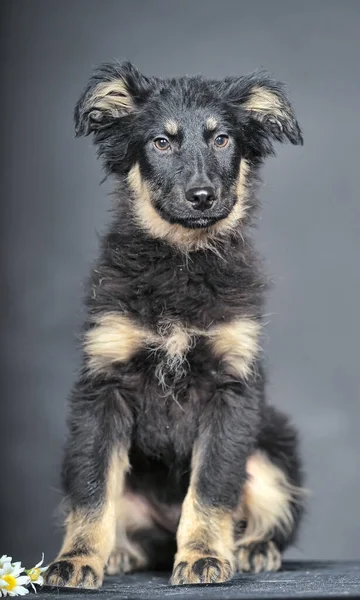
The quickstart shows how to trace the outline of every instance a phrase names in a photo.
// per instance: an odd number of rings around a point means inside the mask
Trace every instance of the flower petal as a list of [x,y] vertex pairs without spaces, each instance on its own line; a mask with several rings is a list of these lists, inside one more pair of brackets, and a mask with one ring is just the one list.
[[33,583],[41,587],[44,583],[44,579],[41,575],[36,579],[38,580],[33,581]]
[[30,582],[30,578],[27,576],[22,576],[16,579],[17,585],[26,585]]
[[15,577],[18,577],[24,570],[24,568],[15,567],[15,569],[13,566],[11,574],[12,575]]
[[29,593],[29,590],[27,588],[20,586],[18,586],[13,589],[14,593],[18,595],[25,595]]
[[34,568],[38,568],[39,567],[43,564],[44,558],[44,553],[42,553],[42,556],[41,561],[40,561],[36,564]]

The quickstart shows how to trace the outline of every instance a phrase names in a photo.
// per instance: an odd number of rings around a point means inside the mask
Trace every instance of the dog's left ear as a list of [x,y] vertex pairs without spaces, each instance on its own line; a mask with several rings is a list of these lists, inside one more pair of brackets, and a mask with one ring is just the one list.
[[293,145],[303,144],[303,140],[301,130],[295,116],[294,110],[285,92],[283,84],[270,78],[266,72],[256,72],[249,75],[238,78],[226,78],[221,82],[222,92],[222,97],[236,107],[240,107],[249,113],[250,117],[260,122],[271,137],[283,143],[287,138]]
[[75,121],[75,131],[77,136],[90,134],[106,127],[118,120],[139,110],[148,97],[153,87],[153,81],[141,74],[129,61],[106,63],[100,66],[94,73],[76,105],[74,117]]

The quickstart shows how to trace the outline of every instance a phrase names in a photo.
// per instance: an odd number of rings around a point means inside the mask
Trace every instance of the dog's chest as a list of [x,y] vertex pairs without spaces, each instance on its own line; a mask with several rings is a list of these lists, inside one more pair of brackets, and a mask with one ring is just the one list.
[[[159,335],[162,335],[164,324],[166,329],[166,321],[176,321],[181,327],[187,322],[200,329],[206,329],[214,322],[221,320],[224,314],[231,316],[232,310],[228,308],[222,297],[231,280],[231,275],[226,280],[223,272],[220,278],[217,270],[208,265],[198,265],[194,259],[187,264],[181,262],[169,264],[160,260],[153,269],[149,269],[148,273],[142,273],[141,280],[136,288],[136,297],[132,299],[130,308],[135,313],[141,315],[144,321],[157,325]],[[172,337],[179,337],[179,328],[171,333]]]
[[153,340],[150,340],[149,351],[154,353],[155,357],[155,372],[158,382],[164,389],[169,387],[170,383],[175,383],[184,377],[189,371],[191,365],[189,359],[190,358],[193,363],[196,356],[195,349],[199,344],[199,340],[205,336],[203,331],[193,328],[189,328],[178,322],[173,323],[164,321],[158,324],[156,333]]

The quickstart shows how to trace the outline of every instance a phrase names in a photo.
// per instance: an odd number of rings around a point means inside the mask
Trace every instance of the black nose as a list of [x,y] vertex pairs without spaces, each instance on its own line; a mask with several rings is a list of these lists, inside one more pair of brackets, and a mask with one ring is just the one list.
[[215,189],[212,187],[194,187],[186,191],[185,195],[187,200],[192,204],[193,208],[197,210],[204,211],[212,206],[215,200]]

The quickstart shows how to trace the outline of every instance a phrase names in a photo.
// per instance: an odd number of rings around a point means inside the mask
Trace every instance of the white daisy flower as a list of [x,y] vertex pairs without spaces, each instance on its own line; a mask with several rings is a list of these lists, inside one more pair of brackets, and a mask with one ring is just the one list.
[[[7,561],[3,563],[2,567],[0,567],[0,576],[3,574],[8,574],[10,573],[16,577],[18,577],[25,569],[21,566],[21,562],[12,563],[8,561]],[[12,557],[7,557],[10,558]]]
[[11,562],[3,562],[0,571],[0,594],[7,596],[25,595],[29,593],[29,590],[25,586],[29,584],[30,580],[29,576],[21,574],[24,570],[19,562],[13,565]]
[[6,555],[2,555],[0,558],[0,569],[2,569],[5,563],[11,563],[12,561],[12,557]]
[[30,580],[30,584],[35,592],[37,591],[35,585],[37,585],[42,586],[44,583],[44,579],[41,573],[47,570],[47,566],[43,567],[42,566],[44,559],[44,553],[42,553],[42,559],[36,564],[34,568],[27,570],[26,571],[27,574]]

